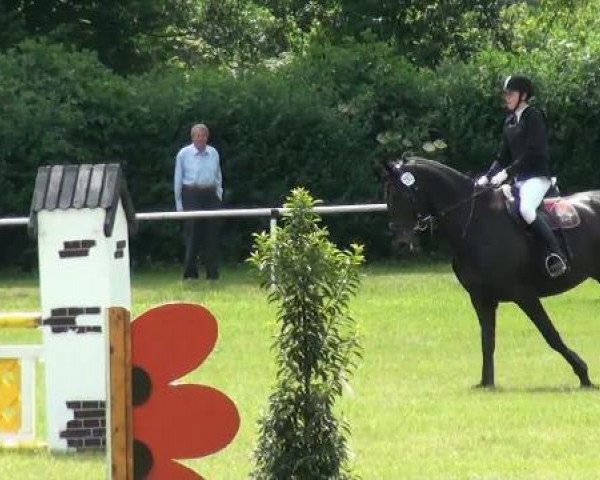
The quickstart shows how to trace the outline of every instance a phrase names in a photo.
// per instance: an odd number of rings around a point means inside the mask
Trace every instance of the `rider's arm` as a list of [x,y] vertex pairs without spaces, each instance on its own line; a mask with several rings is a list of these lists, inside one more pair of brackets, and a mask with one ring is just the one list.
[[505,135],[503,134],[502,142],[501,147],[494,161],[491,165],[486,174],[487,178],[490,179],[495,175],[501,171],[506,165],[510,165],[512,160],[510,151],[507,140]]
[[503,140],[502,145],[500,152],[497,157],[491,165],[486,174],[487,178],[490,179],[502,170],[503,170],[504,166],[510,164],[510,152],[507,145],[506,140]]

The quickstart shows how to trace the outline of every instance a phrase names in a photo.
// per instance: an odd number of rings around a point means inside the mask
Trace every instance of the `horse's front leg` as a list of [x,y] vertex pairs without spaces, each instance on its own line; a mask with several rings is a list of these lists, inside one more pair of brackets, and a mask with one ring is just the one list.
[[482,353],[483,357],[481,381],[477,386],[480,387],[494,387],[494,362],[495,340],[496,313],[498,302],[485,295],[470,293],[471,301],[474,308],[477,314],[481,330]]
[[522,309],[533,322],[551,348],[560,353],[571,366],[578,377],[582,387],[594,387],[589,378],[587,364],[580,358],[578,354],[568,348],[555,328],[538,298],[534,296],[527,296],[516,301],[517,305]]

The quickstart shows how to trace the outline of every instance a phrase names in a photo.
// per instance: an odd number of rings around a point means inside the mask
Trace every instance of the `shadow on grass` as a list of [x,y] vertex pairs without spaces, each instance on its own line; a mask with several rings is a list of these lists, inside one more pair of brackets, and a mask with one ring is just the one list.
[[226,265],[220,269],[220,279],[213,283],[207,281],[204,277],[204,269],[200,266],[200,279],[186,282],[182,280],[183,267],[176,265],[159,266],[138,268],[132,269],[132,281],[140,286],[145,287],[160,285],[164,285],[165,282],[171,283],[180,284],[187,288],[192,288],[200,286],[208,287],[229,286],[241,286],[256,285],[258,282],[258,276],[248,265]]
[[9,454],[25,458],[30,457],[34,457],[38,458],[42,456],[49,458],[63,459],[71,461],[83,460],[87,459],[92,460],[105,460],[107,454],[105,450],[101,449],[93,449],[83,452],[75,452],[71,451],[65,452],[58,452],[49,450],[45,445],[40,446],[22,447],[24,448],[16,447],[12,448],[8,447],[0,449],[0,452]]
[[483,388],[476,386],[472,387],[473,392],[493,395],[496,394],[506,394],[523,393],[534,394],[561,393],[570,394],[579,392],[588,393],[586,392],[599,393],[598,387],[587,388],[576,386],[558,385],[560,386],[546,386],[524,387],[508,387],[498,386],[491,388]]
[[450,260],[443,260],[437,261],[420,258],[413,259],[397,260],[391,260],[383,262],[372,262],[361,268],[362,272],[374,277],[392,275],[441,273],[443,274],[448,273],[453,274]]

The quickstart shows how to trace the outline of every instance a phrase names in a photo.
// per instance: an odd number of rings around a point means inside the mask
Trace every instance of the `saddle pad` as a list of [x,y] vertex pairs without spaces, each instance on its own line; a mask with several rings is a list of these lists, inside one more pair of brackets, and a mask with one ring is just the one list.
[[559,197],[560,198],[550,198],[544,199],[543,204],[544,209],[549,216],[553,228],[572,229],[580,225],[580,217],[574,205],[567,200]]
[[[562,229],[573,229],[580,225],[581,222],[579,214],[573,204],[567,199],[560,197],[550,197],[544,199],[538,210],[542,209],[547,213],[550,225],[553,230]],[[516,189],[515,191],[512,186],[506,184],[499,187],[505,198],[505,203],[507,211],[519,222],[523,221],[518,211],[518,207],[515,202]]]

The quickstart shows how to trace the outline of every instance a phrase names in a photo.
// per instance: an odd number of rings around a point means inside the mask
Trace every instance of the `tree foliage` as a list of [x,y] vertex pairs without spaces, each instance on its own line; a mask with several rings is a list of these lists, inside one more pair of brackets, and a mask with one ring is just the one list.
[[442,60],[446,51],[450,49],[462,58],[468,57],[473,51],[474,46],[467,34],[469,30],[486,31],[494,30],[498,22],[498,17],[503,1],[457,0],[444,1],[436,0],[405,0],[393,2],[386,2],[355,0],[342,0],[341,28],[337,29],[338,34],[349,34],[356,37],[367,31],[371,32],[377,40],[393,44],[399,53],[405,55],[419,65],[435,65]]
[[51,41],[76,48],[94,51],[105,65],[120,73],[128,73],[146,70],[157,60],[165,59],[152,56],[159,51],[166,55],[165,48],[171,43],[166,41],[174,36],[174,31],[185,27],[192,12],[193,0],[104,0],[100,2],[88,0],[3,0],[2,5],[5,14],[4,21],[10,34],[0,34],[0,49],[5,50],[16,45],[19,41],[45,37]]
[[258,270],[263,288],[269,292],[269,302],[277,305],[280,330],[277,339],[276,359],[278,367],[276,391],[270,396],[268,413],[260,422],[260,436],[255,454],[256,467],[251,477],[261,480],[287,479],[291,480],[352,479],[348,466],[347,424],[334,418],[334,405],[356,364],[360,352],[353,319],[348,312],[350,299],[357,293],[359,282],[357,267],[363,260],[361,247],[354,244],[350,250],[340,250],[328,240],[328,230],[318,225],[320,220],[313,210],[316,202],[305,189],[294,189],[284,205],[291,210],[284,218],[284,227],[277,227],[275,239],[265,233],[255,236],[255,249],[249,260]]
[[[485,2],[474,0],[404,0],[397,2],[381,2],[357,0],[108,0],[101,2],[86,0],[5,0],[1,7],[0,50],[6,50],[22,40],[43,37],[77,48],[95,51],[102,62],[119,73],[132,73],[146,71],[156,64],[179,64],[185,66],[203,64],[224,65],[231,68],[243,68],[288,54],[301,54],[308,45],[328,40],[337,44],[348,38],[387,43],[419,65],[435,65],[448,53],[465,59],[488,39],[496,40],[496,32],[504,31],[498,21],[501,8],[507,2],[500,0]],[[492,32],[491,37],[483,32]]]

